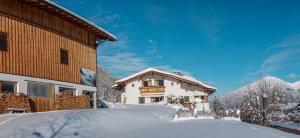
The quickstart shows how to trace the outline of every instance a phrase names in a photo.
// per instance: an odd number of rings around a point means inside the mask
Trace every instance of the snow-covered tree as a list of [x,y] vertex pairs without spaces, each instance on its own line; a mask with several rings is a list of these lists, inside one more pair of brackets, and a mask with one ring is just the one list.
[[216,112],[216,115],[220,116],[224,116],[225,108],[223,101],[218,97],[216,95],[215,97],[212,104],[212,110],[215,114]]
[[271,120],[280,120],[280,115],[282,115],[282,112],[280,106],[283,103],[285,103],[285,99],[283,93],[285,90],[283,86],[279,85],[271,85],[265,77],[263,80],[256,84],[255,88],[249,88],[246,96],[244,96],[242,102],[241,101],[239,107],[241,111],[241,117],[242,121],[253,123],[261,125],[267,125],[269,124]]
[[121,91],[116,90],[112,88],[112,86],[116,80],[110,73],[105,70],[99,65],[97,67],[97,92],[98,98],[105,101],[114,103],[122,101],[121,100]]

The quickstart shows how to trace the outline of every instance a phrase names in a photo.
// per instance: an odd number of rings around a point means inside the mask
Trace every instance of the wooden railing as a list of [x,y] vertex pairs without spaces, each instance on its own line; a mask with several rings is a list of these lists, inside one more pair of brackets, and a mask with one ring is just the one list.
[[165,87],[163,86],[151,86],[147,87],[140,87],[140,90],[141,94],[145,94],[158,93],[164,93],[165,91]]

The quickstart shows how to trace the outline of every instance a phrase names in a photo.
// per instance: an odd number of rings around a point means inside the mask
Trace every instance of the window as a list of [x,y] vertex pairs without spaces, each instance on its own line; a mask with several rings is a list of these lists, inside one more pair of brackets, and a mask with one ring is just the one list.
[[68,51],[64,49],[60,49],[60,56],[61,64],[66,64],[66,66],[69,62],[69,58]]
[[136,85],[133,84],[130,86],[134,87]]
[[189,103],[190,101],[190,96],[184,96],[184,101],[185,103]]
[[148,80],[148,86],[152,86],[152,80]]
[[12,82],[8,82],[0,81],[0,93],[12,93],[12,94],[16,93],[16,83]]
[[160,102],[164,100],[164,97],[162,96],[160,97],[151,97],[150,100],[151,98],[151,103],[155,103]]
[[201,96],[202,101],[204,102],[208,102],[208,96]]
[[28,82],[28,85],[27,90],[30,97],[38,97],[45,98],[53,96],[54,92],[54,85],[45,83],[35,82]]
[[83,89],[82,94],[88,96],[89,98],[93,98],[93,93],[95,92],[91,91],[84,90]]
[[145,97],[139,97],[139,104],[145,104]]
[[171,82],[171,85],[174,86],[174,84],[175,83]]
[[152,81],[150,80],[145,80],[147,81],[143,81],[143,87],[147,87],[152,86]]
[[148,87],[148,81],[143,81],[143,87]]
[[7,33],[1,32],[0,33],[0,50],[3,51],[7,51],[8,49],[8,37]]
[[164,86],[164,80],[155,80],[154,86]]
[[200,98],[200,96],[194,96],[194,98]]
[[159,86],[164,86],[164,80],[159,80],[158,83],[159,81]]
[[59,93],[65,93],[70,95],[75,96],[76,92],[76,90],[74,89],[63,87],[59,87]]

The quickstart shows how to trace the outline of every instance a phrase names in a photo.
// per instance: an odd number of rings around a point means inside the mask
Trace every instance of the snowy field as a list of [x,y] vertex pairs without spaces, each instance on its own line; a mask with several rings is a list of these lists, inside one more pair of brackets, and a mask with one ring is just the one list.
[[194,138],[198,137],[211,138],[231,138],[235,137],[240,138],[288,138],[299,137],[299,136],[283,132],[275,129],[244,123],[234,120],[227,119],[223,120],[207,119],[177,121],[173,121],[174,109],[161,105],[147,105],[143,106],[123,105],[116,105],[113,109],[91,110],[58,111],[43,113],[33,113],[14,115],[0,115],[0,137],[7,138],[24,138],[28,137],[45,138],[75,137],[90,138],[142,138]]

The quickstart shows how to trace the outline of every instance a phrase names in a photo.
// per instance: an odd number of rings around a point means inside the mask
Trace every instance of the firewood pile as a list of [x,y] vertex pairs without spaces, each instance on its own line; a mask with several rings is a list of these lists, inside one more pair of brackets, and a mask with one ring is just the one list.
[[62,110],[77,109],[86,109],[90,107],[89,104],[89,97],[85,95],[77,96],[73,96],[69,94],[58,94],[60,95],[56,95],[55,104],[56,109],[58,110]]
[[0,113],[6,113],[8,108],[13,108],[26,109],[26,112],[30,112],[31,111],[29,99],[28,97],[23,95],[19,96],[11,94],[0,94]]

